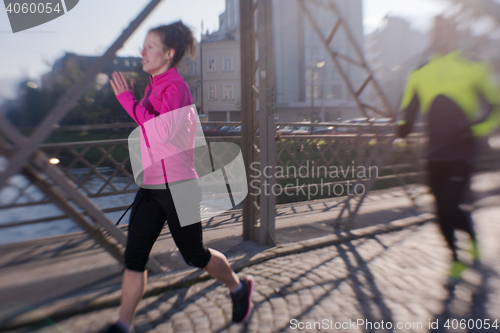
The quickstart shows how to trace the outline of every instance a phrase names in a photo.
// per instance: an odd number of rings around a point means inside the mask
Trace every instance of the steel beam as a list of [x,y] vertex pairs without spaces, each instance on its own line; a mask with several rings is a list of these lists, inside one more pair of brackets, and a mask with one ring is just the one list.
[[[0,133],[7,137],[16,150],[10,156],[8,165],[5,171],[0,174],[0,189],[6,185],[9,178],[21,170],[38,184],[39,189],[74,220],[77,224],[116,258],[121,259],[120,251],[109,242],[98,232],[93,231],[94,226],[85,224],[85,219],[68,205],[67,201],[70,200],[75,203],[89,215],[96,225],[102,227],[113,236],[118,243],[124,245],[126,244],[126,235],[91,201],[56,167],[50,164],[47,157],[38,149],[39,145],[48,137],[53,130],[59,127],[59,123],[78,100],[87,90],[91,83],[95,80],[95,76],[105,68],[107,64],[113,60],[117,51],[122,47],[125,42],[159,3],[162,0],[152,0],[101,57],[96,61],[75,86],[69,89],[63,97],[59,99],[57,103],[29,138],[22,135],[6,118],[0,111]],[[29,165],[30,160],[37,168],[43,172],[58,186],[63,190],[67,199],[62,195],[58,195],[50,185],[39,177],[36,170]],[[163,267],[152,257],[146,266],[155,274],[163,271]]]
[[8,179],[21,169],[24,164],[28,162],[32,154],[37,148],[50,134],[55,129],[59,127],[59,123],[88,89],[91,83],[95,81],[96,75],[101,72],[113,59],[116,53],[145,19],[159,3],[162,0],[152,0],[130,25],[126,28],[118,38],[99,59],[98,58],[76,85],[71,88],[61,97],[53,108],[38,126],[31,136],[20,145],[10,160],[7,168],[0,176],[0,189],[6,185]]
[[258,21],[259,63],[260,95],[259,93],[260,105],[259,117],[260,131],[260,160],[261,180],[260,184],[261,188],[260,203],[260,243],[266,245],[276,245],[275,226],[275,214],[276,198],[272,193],[273,186],[276,182],[275,175],[276,160],[275,127],[274,123],[275,101],[275,81],[274,54],[272,8],[272,1],[264,0],[258,0],[257,6],[258,10]]
[[[255,130],[259,123],[256,118],[255,101],[254,96],[256,88],[253,83],[254,73],[253,69],[254,57],[253,46],[254,40],[253,17],[255,9],[251,1],[245,0],[240,0],[240,43],[241,65],[241,83],[242,99],[241,104],[242,124],[242,150],[246,171],[248,184],[255,181],[257,173],[250,166],[259,159],[258,152],[254,147],[257,146],[257,136]],[[251,185],[248,188],[249,193],[243,202],[243,240],[249,240],[258,241],[257,226],[259,211],[257,192]]]

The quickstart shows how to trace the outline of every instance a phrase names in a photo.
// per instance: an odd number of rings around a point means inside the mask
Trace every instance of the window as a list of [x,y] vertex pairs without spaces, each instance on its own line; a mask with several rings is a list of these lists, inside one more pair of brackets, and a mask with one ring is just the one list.
[[208,100],[216,100],[216,86],[214,85],[210,85],[208,88]]
[[313,89],[314,94],[312,98],[314,99],[318,99],[318,101],[320,97],[321,99],[321,86],[315,85],[312,87],[310,86],[306,88],[306,98],[310,100],[311,98],[311,89]]
[[[253,22],[254,26],[254,32],[257,32],[258,28],[258,10],[257,8],[254,12]],[[255,2],[257,0],[254,0],[254,4]]]
[[233,99],[233,86],[231,85],[225,85],[223,86],[224,90],[224,98],[222,99]]
[[331,86],[327,96],[328,99],[335,99],[333,100],[343,99],[342,85],[335,85]]
[[319,52],[318,47],[312,47],[311,50],[311,60],[315,60],[319,59]]
[[215,59],[208,59],[208,72],[216,72]]
[[228,28],[231,28],[232,24],[232,21],[231,21],[233,9],[232,3],[231,0],[228,4],[227,14],[228,18]]
[[255,38],[255,61],[258,61],[259,59],[259,47],[258,40],[259,39]]
[[193,101],[197,101],[198,99],[198,87],[195,87],[191,88],[191,93],[193,100]]
[[193,62],[192,65],[193,74],[195,74],[196,76],[197,72],[197,62]]
[[238,2],[239,1],[235,0],[234,5],[234,24],[237,25],[238,23]]
[[335,79],[340,77],[338,72],[337,71],[337,70],[332,67],[329,67],[327,71],[327,76],[326,74],[327,79]]
[[317,98],[322,98],[322,88],[324,87],[320,86],[316,86],[318,85],[314,86],[314,98],[319,99]]
[[232,58],[223,58],[223,71],[233,71],[233,69]]

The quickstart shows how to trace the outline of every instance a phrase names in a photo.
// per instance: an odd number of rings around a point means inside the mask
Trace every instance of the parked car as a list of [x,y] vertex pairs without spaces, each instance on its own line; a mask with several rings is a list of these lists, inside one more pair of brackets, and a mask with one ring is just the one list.
[[391,130],[390,126],[393,120],[390,118],[373,118],[369,121],[373,124],[371,127],[370,132],[373,133],[385,133],[390,131]]
[[330,126],[326,127],[315,127],[313,130],[312,134],[315,135],[323,135],[332,134],[335,132],[335,128],[333,126]]
[[217,129],[213,127],[209,126],[201,126],[203,132],[205,136],[212,136],[216,135],[217,131]]
[[231,136],[239,136],[241,135],[241,131],[242,127],[240,126],[236,126],[227,131],[226,135]]
[[303,126],[301,127],[300,127],[296,130],[291,133],[293,135],[307,135],[311,134],[311,128],[308,126]]
[[[338,125],[336,128],[336,132],[341,133],[355,133],[359,132],[357,127],[353,127]],[[344,121],[343,124],[368,124],[369,122],[368,118],[364,117],[360,118],[356,118]]]
[[[276,126],[276,134],[280,128],[280,126]],[[260,127],[257,127],[256,132],[259,133],[260,131]]]
[[216,133],[217,133],[218,136],[222,136],[227,134],[228,131],[235,127],[236,126],[222,126],[222,127],[218,129]]
[[285,126],[285,127],[278,129],[277,132],[278,133],[282,135],[288,135],[292,134],[293,131],[297,130],[297,127],[289,126]]

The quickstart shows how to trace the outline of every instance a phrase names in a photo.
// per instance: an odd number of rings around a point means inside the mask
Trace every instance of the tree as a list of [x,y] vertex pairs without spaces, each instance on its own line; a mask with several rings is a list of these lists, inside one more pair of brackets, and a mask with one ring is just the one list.
[[[55,83],[45,89],[34,89],[27,86],[28,81],[24,81],[19,88],[18,101],[5,110],[8,117],[17,127],[34,127],[42,120],[69,88],[73,86],[83,77],[84,73],[75,59],[66,59],[62,73],[55,79]],[[108,81],[103,86],[93,83],[87,92],[77,102],[62,121],[62,125],[84,125],[131,121],[122,107],[117,100]],[[139,65],[134,72],[125,73],[127,77],[134,82],[135,94],[139,100],[143,98],[145,88],[149,82],[149,75],[141,70],[143,65]]]

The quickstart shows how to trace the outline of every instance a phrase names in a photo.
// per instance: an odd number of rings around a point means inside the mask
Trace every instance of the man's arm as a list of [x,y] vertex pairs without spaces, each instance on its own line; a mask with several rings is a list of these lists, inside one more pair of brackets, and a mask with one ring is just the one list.
[[495,82],[491,74],[493,71],[489,66],[482,64],[478,64],[476,88],[481,101],[486,105],[487,113],[485,117],[474,122],[471,127],[474,136],[486,136],[500,126],[500,87]]
[[416,91],[414,74],[412,73],[410,76],[404,92],[400,109],[403,115],[403,119],[398,122],[397,132],[397,136],[401,138],[405,138],[412,130],[420,105],[419,97]]

